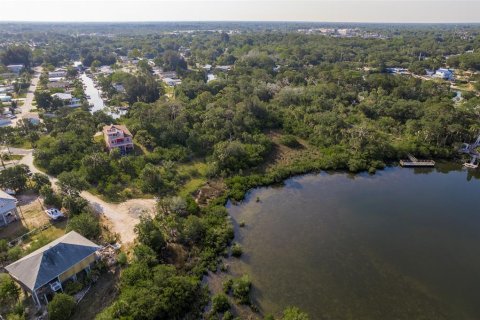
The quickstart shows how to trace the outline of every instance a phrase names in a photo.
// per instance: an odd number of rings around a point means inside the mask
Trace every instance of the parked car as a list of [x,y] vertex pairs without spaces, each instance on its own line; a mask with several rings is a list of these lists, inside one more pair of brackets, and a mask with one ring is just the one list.
[[64,217],[64,214],[59,210],[55,208],[53,208],[45,210],[46,213],[51,219],[56,220],[60,219]]

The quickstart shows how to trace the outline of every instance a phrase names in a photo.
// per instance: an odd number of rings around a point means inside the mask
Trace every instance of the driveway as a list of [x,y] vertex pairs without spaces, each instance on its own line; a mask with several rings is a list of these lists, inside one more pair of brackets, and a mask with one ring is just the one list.
[[[86,191],[82,191],[81,196],[88,201],[91,206],[99,213],[104,215],[111,223],[112,229],[111,231],[118,234],[120,238],[120,242],[124,244],[133,242],[136,236],[134,230],[135,225],[139,223],[139,218],[141,214],[155,214],[156,202],[154,199],[133,199],[117,204],[109,203],[96,196]],[[33,161],[33,150],[11,148],[12,152],[15,150],[20,153],[24,154],[24,156],[19,162],[19,164],[24,164],[28,166],[31,172],[38,173],[43,173],[34,166]],[[52,176],[48,176],[52,184],[55,185],[58,180]]]

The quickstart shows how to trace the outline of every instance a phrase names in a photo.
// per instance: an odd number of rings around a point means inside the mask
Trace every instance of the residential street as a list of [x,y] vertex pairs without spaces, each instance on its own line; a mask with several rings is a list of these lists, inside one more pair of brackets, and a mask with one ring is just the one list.
[[[109,203],[86,191],[82,191],[81,196],[86,199],[95,210],[105,216],[111,223],[112,229],[111,231],[118,234],[122,243],[124,244],[133,242],[135,238],[134,227],[139,222],[139,218],[142,213],[153,214],[156,206],[156,201],[153,199],[133,199],[117,204]],[[33,161],[33,150],[11,148],[12,153],[20,154],[24,154],[24,157],[19,162],[19,164],[24,164],[28,166],[31,172],[38,173],[43,173],[34,166]],[[51,182],[55,187],[57,180],[54,176],[48,176]]]
[[18,114],[17,113],[17,118],[13,119],[12,120],[12,126],[16,126],[18,120],[23,118],[29,114],[33,106],[34,95],[41,73],[42,68],[37,66],[34,70],[35,72],[32,78],[31,83],[26,96],[24,103],[20,108],[22,113]]

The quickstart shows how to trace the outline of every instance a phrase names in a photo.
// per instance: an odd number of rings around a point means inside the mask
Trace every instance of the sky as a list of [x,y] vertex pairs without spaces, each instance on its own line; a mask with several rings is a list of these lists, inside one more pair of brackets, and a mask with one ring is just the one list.
[[53,22],[62,21],[66,22],[133,21],[300,21],[323,22],[366,22],[417,23],[480,23],[480,0],[459,1],[445,0],[324,0],[263,0],[259,1],[245,0],[217,0],[213,1],[195,0],[143,0],[137,1],[127,0],[0,0],[0,21],[38,21]]

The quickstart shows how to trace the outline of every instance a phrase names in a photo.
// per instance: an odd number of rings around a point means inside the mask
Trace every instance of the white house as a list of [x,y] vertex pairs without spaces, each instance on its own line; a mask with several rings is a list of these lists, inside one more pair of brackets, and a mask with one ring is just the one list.
[[12,92],[14,88],[13,87],[12,85],[0,85],[0,94],[4,94],[7,93]]
[[62,78],[66,77],[67,73],[68,72],[64,69],[57,69],[54,71],[52,71],[48,73],[49,80],[55,78]]
[[54,98],[60,99],[64,104],[65,106],[72,107],[80,107],[81,105],[81,100],[72,96],[70,93],[56,93],[51,96]]
[[18,74],[25,67],[24,64],[11,64],[6,66],[7,68],[10,72]]
[[211,73],[207,74],[207,83],[208,83],[217,79],[217,76],[215,74]]
[[215,69],[222,71],[229,71],[231,70],[233,66],[229,65],[218,65],[220,66],[216,66]]
[[169,86],[175,86],[179,84],[181,84],[181,80],[180,79],[164,78],[163,77],[162,81]]
[[0,102],[10,102],[11,100],[11,96],[4,94],[0,94]]
[[0,190],[0,227],[5,226],[14,221],[18,220],[19,218],[16,205],[17,205],[17,199],[3,191],[4,190]]
[[443,68],[439,68],[434,75],[434,77],[440,78],[446,80],[453,80],[454,78],[454,74],[452,70]]

